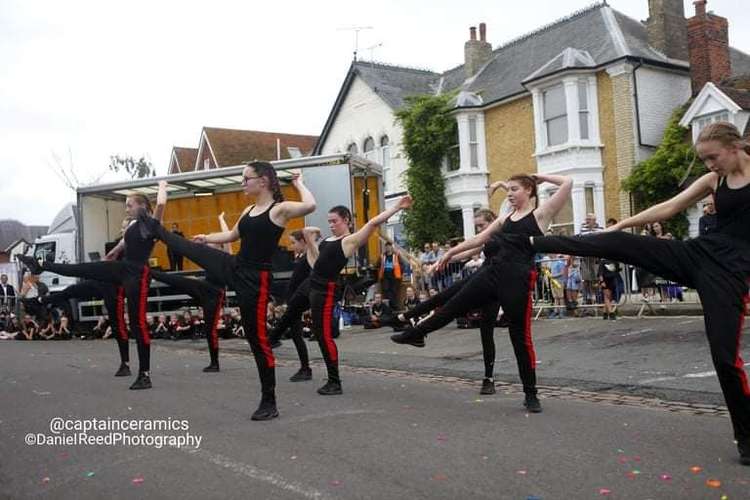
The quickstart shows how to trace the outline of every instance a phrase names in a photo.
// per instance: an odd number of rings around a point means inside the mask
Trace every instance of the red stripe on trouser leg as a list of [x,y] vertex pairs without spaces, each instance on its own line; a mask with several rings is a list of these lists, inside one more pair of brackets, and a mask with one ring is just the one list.
[[269,368],[275,367],[275,359],[267,337],[267,313],[269,278],[269,271],[260,271],[260,287],[256,311],[256,327],[259,343],[264,357]]
[[144,266],[141,275],[139,295],[138,314],[137,322],[140,327],[144,345],[150,345],[150,332],[146,320],[146,314],[148,293],[150,277],[150,271],[148,266]]
[[533,306],[533,292],[535,287],[537,276],[536,270],[532,270],[530,273],[529,282],[527,307],[526,308],[524,320],[524,342],[530,361],[531,369],[535,370],[536,366],[536,360],[535,353],[531,336],[531,321]]
[[216,307],[214,312],[214,316],[210,332],[210,342],[211,348],[215,350],[218,349],[218,325],[222,315],[225,294],[224,290],[220,290]]
[[115,320],[117,322],[118,336],[121,340],[126,341],[128,340],[128,336],[127,329],[125,322],[124,312],[125,306],[125,292],[124,287],[117,287],[116,311],[114,313],[116,317]]
[[736,336],[736,349],[735,368],[738,370],[743,393],[747,396],[750,396],[750,385],[748,382],[747,375],[744,368],[744,363],[740,353],[742,331],[744,324],[746,310],[748,302],[750,302],[750,295],[746,294],[743,298],[743,309],[740,316],[740,319]]
[[333,338],[332,327],[333,309],[336,284],[335,282],[328,282],[327,285],[326,295],[323,308],[322,321],[323,322],[322,326],[323,340],[329,357],[332,362],[336,362],[338,357],[337,354],[337,348]]

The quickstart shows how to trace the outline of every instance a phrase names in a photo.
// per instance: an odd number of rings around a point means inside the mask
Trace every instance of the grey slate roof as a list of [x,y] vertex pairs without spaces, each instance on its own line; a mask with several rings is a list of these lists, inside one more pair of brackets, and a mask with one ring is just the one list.
[[[572,67],[600,67],[621,59],[630,58],[687,71],[688,62],[670,59],[648,44],[647,30],[644,24],[617,11],[602,1],[555,22],[500,46],[493,50],[490,61],[472,78],[466,79],[463,64],[441,73],[377,63],[356,62],[352,64],[316,147],[316,152],[320,151],[337,112],[354,77],[358,75],[394,109],[403,105],[406,95],[446,92],[456,89],[477,94],[484,105],[527,92],[523,84],[530,77],[538,79]],[[730,52],[733,75],[750,73],[750,56],[731,47]],[[588,57],[576,58],[571,65],[570,54],[584,54]],[[458,99],[459,103],[469,106],[471,99]]]

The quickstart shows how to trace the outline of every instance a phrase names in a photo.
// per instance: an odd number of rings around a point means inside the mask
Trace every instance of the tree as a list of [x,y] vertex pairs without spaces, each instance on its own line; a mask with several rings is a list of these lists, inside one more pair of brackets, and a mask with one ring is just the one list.
[[[669,199],[684,189],[690,181],[708,171],[696,156],[689,139],[688,129],[681,127],[679,122],[690,104],[687,103],[674,111],[666,127],[662,141],[653,155],[646,160],[637,164],[631,174],[623,182],[623,189],[632,193],[637,209],[645,208]],[[682,238],[688,236],[688,221],[684,211],[668,221],[663,221],[666,231],[671,232],[675,237]]]
[[394,114],[403,127],[403,146],[409,165],[405,173],[406,188],[415,200],[411,209],[403,213],[402,220],[409,245],[413,248],[421,248],[425,242],[444,241],[456,234],[448,213],[441,167],[450,147],[456,142],[456,122],[454,117],[450,115],[453,94],[435,96],[427,95],[406,97],[406,105]]
[[142,156],[137,160],[131,156],[123,156],[115,155],[110,157],[109,169],[114,172],[118,173],[122,171],[126,172],[132,179],[155,176],[155,170],[153,167],[151,162]]

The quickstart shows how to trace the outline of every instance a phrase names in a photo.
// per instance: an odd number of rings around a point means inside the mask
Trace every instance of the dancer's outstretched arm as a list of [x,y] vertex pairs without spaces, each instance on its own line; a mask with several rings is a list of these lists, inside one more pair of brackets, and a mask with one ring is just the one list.
[[638,227],[653,222],[667,220],[686,209],[713,192],[719,178],[718,174],[711,172],[701,177],[684,190],[670,199],[646,209],[607,228],[605,231],[609,231],[620,230],[632,227]]
[[560,186],[553,195],[533,211],[539,228],[544,231],[548,228],[554,217],[565,205],[570,198],[573,182],[573,177],[557,175],[552,175],[536,174],[532,177],[536,178],[538,184],[546,182]]
[[156,201],[156,205],[153,212],[153,217],[161,223],[163,219],[168,197],[167,188],[167,182],[163,180],[158,183],[158,191]]
[[[229,232],[230,230],[224,216],[226,215],[223,211],[218,217],[220,226],[222,232]],[[231,243],[223,243],[222,246],[222,250],[230,255],[232,252]]]
[[500,229],[507,216],[501,216],[494,220],[486,229],[461,243],[451,248],[443,254],[437,262],[431,266],[430,271],[441,270],[450,262],[456,259],[458,256],[469,252],[476,253],[478,249],[487,243],[492,235]]
[[358,231],[342,239],[342,248],[345,256],[350,257],[360,246],[364,245],[371,234],[377,230],[379,226],[387,221],[391,217],[403,209],[407,209],[411,207],[412,203],[412,196],[406,195],[399,200],[394,206],[382,212],[368,222]]

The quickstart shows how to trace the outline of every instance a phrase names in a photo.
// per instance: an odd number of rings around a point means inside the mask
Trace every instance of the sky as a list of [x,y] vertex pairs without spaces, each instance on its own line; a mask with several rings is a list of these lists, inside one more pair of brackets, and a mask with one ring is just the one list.
[[[48,225],[57,212],[75,196],[57,174],[60,166],[75,173],[78,184],[121,179],[106,169],[111,155],[145,156],[153,162],[159,176],[166,173],[172,146],[197,147],[202,126],[319,135],[351,62],[355,43],[354,27],[372,27],[359,32],[359,58],[440,71],[463,64],[463,48],[470,27],[486,22],[488,40],[495,47],[592,4],[591,0],[473,0],[469,3],[446,0],[381,0],[377,2],[353,0],[255,2],[219,0],[208,2],[170,1],[1,0],[0,9],[0,219],[13,218],[27,224]],[[730,44],[750,53],[750,14],[746,0],[709,0],[707,8],[729,19]],[[648,17],[648,0],[609,0],[610,6],[640,21]],[[695,12],[691,0],[684,1],[687,17]]]

